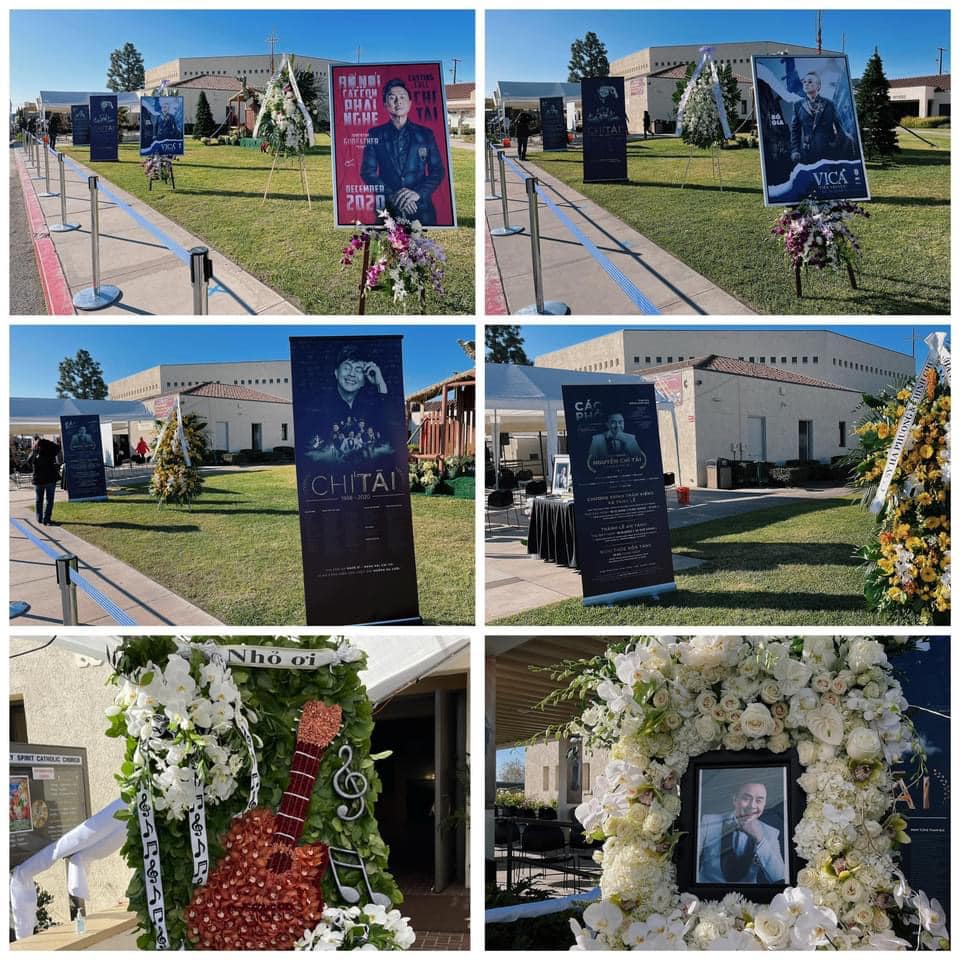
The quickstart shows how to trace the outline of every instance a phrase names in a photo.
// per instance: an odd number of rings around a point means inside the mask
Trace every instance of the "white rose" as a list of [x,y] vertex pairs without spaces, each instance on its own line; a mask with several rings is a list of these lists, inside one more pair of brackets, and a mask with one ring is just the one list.
[[745,749],[747,743],[746,739],[741,733],[731,732],[724,737],[723,742],[724,746],[729,750],[737,751]]
[[838,695],[842,695],[846,693],[848,688],[846,679],[842,675],[838,675],[831,681],[831,688],[832,692]]
[[814,761],[816,754],[816,745],[809,741],[803,740],[797,743],[798,756],[800,764],[804,766],[808,766]]
[[761,908],[754,916],[754,931],[756,935],[763,943],[767,949],[774,950],[785,949],[790,940],[790,926],[784,918],[774,913],[768,908]]
[[865,905],[859,905],[852,911],[852,919],[858,926],[865,927],[873,926],[874,913],[872,907]]
[[664,688],[660,688],[655,693],[652,699],[653,706],[658,709],[662,709],[670,703],[670,693]]
[[706,741],[711,742],[719,738],[720,734],[720,729],[717,723],[709,716],[700,716],[695,720],[694,725],[699,736]]
[[847,653],[847,663],[850,669],[858,674],[875,665],[887,665],[887,660],[883,645],[877,641],[864,638],[855,638],[850,641]]
[[679,714],[674,711],[666,714],[663,721],[668,730],[674,730],[678,729],[682,726],[683,721]]
[[701,713],[709,714],[717,704],[717,700],[711,691],[704,691],[697,696],[696,704]]
[[653,837],[659,837],[669,825],[669,820],[662,811],[652,808],[644,820],[642,827],[642,831],[645,835]]
[[727,692],[721,699],[719,705],[725,714],[730,714],[739,709],[741,705],[740,700],[736,695]]
[[824,674],[819,674],[813,678],[811,685],[814,690],[818,693],[824,693],[830,690],[831,686],[831,676]]
[[881,740],[875,731],[866,727],[858,727],[849,734],[846,744],[847,755],[854,760],[865,760],[879,757],[882,750]]
[[744,709],[739,722],[741,729],[746,736],[753,739],[768,736],[773,733],[774,721],[769,709],[761,703],[751,703]]
[[844,733],[842,716],[836,708],[829,704],[822,704],[819,708],[808,712],[805,719],[806,726],[815,737],[823,743],[833,746],[837,746],[842,742]]
[[750,679],[756,677],[759,671],[759,666],[756,659],[751,658],[744,661],[739,665],[738,669],[740,676]]
[[851,877],[844,881],[841,886],[840,891],[844,898],[851,902],[855,902],[859,900],[863,893],[861,885],[856,879]]
[[840,703],[840,699],[836,694],[831,691],[828,691],[821,696],[821,703],[831,705],[837,707]]
[[768,704],[773,704],[781,699],[781,689],[779,683],[775,680],[767,680],[761,683],[759,690],[760,696],[763,701]]
[[790,737],[785,733],[780,733],[769,738],[768,747],[773,753],[780,753],[786,751],[790,746]]

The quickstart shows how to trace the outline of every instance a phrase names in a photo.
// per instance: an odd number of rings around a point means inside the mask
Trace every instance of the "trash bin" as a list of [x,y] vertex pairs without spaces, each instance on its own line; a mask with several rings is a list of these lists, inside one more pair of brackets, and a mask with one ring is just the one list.
[[718,475],[718,462],[714,459],[706,460],[706,487],[709,489],[718,489],[719,478]]
[[733,475],[732,466],[728,463],[721,462],[717,468],[717,488],[725,490],[733,489]]
[[689,505],[690,501],[690,488],[686,486],[677,486],[676,490],[678,505],[683,506]]
[[664,121],[661,119],[654,119],[654,133],[657,135],[661,135],[664,131]]

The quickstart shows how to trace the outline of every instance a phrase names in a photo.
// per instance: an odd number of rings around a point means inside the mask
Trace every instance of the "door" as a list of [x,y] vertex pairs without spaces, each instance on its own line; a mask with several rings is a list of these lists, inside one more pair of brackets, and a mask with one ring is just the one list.
[[747,416],[747,441],[745,455],[745,459],[752,461],[766,461],[767,457],[766,446],[766,418],[757,416]]
[[262,424],[258,423],[251,423],[251,450],[258,452],[262,450]]
[[810,460],[814,459],[813,450],[813,421],[807,420],[801,420],[799,423],[799,449],[798,456],[800,460]]
[[226,451],[230,451],[229,440],[229,426],[228,422],[221,422],[215,422],[215,449]]

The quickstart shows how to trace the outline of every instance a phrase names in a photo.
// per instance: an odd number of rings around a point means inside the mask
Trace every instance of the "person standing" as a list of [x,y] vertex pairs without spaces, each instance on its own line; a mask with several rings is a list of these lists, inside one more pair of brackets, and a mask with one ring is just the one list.
[[649,112],[650,111],[644,110],[643,115],[643,134],[645,140],[652,135],[651,126],[651,120]]
[[60,120],[59,115],[53,111],[48,122],[48,134],[50,147],[55,150],[57,138],[60,130]]
[[527,159],[527,151],[530,132],[530,117],[526,112],[522,112],[517,119],[517,126],[516,130],[518,145],[518,159],[524,161]]
[[52,511],[56,488],[60,475],[60,466],[62,459],[59,447],[49,440],[35,434],[33,447],[27,461],[32,468],[32,482],[36,489],[36,520],[43,525],[52,525]]
[[141,436],[138,443],[135,448],[135,453],[139,459],[138,462],[142,464],[146,462],[146,458],[149,452],[149,447],[143,437]]

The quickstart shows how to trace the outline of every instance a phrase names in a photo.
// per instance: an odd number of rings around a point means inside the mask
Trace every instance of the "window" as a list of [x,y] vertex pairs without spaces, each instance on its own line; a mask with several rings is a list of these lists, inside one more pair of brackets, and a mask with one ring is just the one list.
[[802,358],[802,362],[803,364],[807,364],[808,362],[808,358],[807,356],[803,356]]
[[818,356],[814,356],[812,359],[813,364],[818,364],[819,360]]
[[636,364],[639,364],[640,360],[640,356],[634,356],[632,361]]
[[839,447],[846,448],[846,421],[839,421]]
[[797,362],[797,357],[795,356],[794,355],[791,359],[791,363],[795,365]]
[[549,790],[549,766],[544,766],[542,769],[542,789],[545,791]]
[[750,363],[754,363],[756,359],[754,356],[750,356],[749,359],[749,361]]
[[582,771],[582,787],[584,793],[591,793],[591,764],[587,762],[583,764]]
[[650,362],[651,364],[651,357],[649,356],[645,356],[645,363],[649,364]]
[[663,360],[662,356],[657,356],[656,359],[656,363],[660,365],[663,361]]
[[281,439],[285,441],[288,439],[288,423],[281,423]]
[[680,355],[682,356],[678,356],[678,362],[683,362],[684,360],[684,356]]
[[765,364],[766,362],[766,358],[765,356],[761,356],[759,359],[759,361],[761,364]]
[[780,361],[782,364],[786,364],[787,361],[787,357],[785,356],[781,356]]
[[673,362],[673,358],[672,356],[668,356],[667,359],[667,363],[671,363]]

